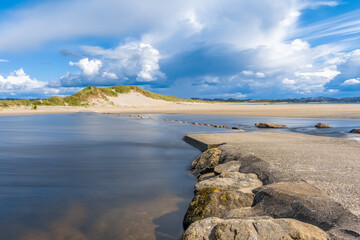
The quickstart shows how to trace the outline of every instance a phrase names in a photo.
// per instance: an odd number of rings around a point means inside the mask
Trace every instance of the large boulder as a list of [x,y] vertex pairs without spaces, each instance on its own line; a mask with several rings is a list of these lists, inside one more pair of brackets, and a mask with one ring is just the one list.
[[218,148],[212,148],[205,151],[201,154],[193,161],[191,165],[191,169],[194,175],[198,177],[202,174],[208,173],[213,171],[215,166],[219,165],[219,161],[222,151]]
[[276,218],[292,218],[315,225],[330,233],[334,239],[353,239],[353,237],[360,237],[360,219],[355,215],[341,205],[323,191],[307,183],[294,183],[284,182],[282,183],[276,183],[264,186],[254,190],[255,196],[254,204],[252,209],[253,214],[270,216]]
[[331,126],[324,123],[319,123],[314,126],[317,128],[331,128]]
[[241,191],[247,193],[252,193],[252,190],[261,186],[262,186],[262,183],[255,174],[251,173],[229,172],[222,172],[219,176],[211,178],[198,182],[195,186],[195,192],[204,190],[202,189],[213,188],[218,189],[224,191],[233,191],[231,190]]
[[254,125],[259,128],[287,128],[287,126],[285,125],[276,124],[272,123],[259,123]]
[[355,128],[357,129],[353,129],[348,133],[355,133],[360,134],[360,128]]
[[214,170],[215,174],[219,175],[220,174],[223,172],[239,172],[240,166],[241,168],[241,163],[238,161],[231,161],[226,163],[225,163],[215,166]]
[[210,217],[221,217],[230,210],[245,207],[249,207],[253,204],[254,194],[250,193],[246,193],[239,191],[224,191],[214,188],[206,188],[197,192],[190,203],[184,218],[183,222],[184,230],[192,223],[199,220]]
[[251,240],[269,239],[274,240],[291,240],[295,239],[300,240],[327,240],[328,238],[327,234],[323,231],[315,226],[292,219],[275,219],[268,217],[260,217],[244,219],[233,219],[225,220],[211,217],[213,218],[207,218],[196,222],[190,225],[183,235],[181,240],[217,240],[222,239]]

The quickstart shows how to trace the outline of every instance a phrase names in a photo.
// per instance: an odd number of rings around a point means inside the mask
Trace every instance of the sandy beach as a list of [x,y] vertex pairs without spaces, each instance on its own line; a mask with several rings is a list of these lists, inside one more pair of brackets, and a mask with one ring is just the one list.
[[111,105],[107,104],[101,105],[102,104],[86,107],[56,106],[38,106],[36,110],[31,109],[31,107],[12,107],[0,109],[0,115],[38,114],[64,113],[71,112],[94,112],[103,113],[126,114],[132,114],[136,113],[143,114],[160,114],[164,113],[171,114],[195,114],[218,115],[260,116],[273,117],[320,118],[341,118],[360,119],[360,104],[280,104],[276,105],[264,104],[244,104],[222,103],[178,103],[155,100],[151,99],[149,103],[141,99],[138,102],[134,99],[133,104],[128,101],[124,104]]

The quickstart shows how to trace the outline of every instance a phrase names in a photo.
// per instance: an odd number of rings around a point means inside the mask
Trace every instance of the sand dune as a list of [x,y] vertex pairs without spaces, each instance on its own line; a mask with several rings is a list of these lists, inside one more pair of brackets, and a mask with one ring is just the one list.
[[16,107],[0,108],[0,115],[34,114],[77,112],[119,113],[117,114],[138,113],[146,113],[150,114],[163,113],[192,114],[223,115],[261,116],[282,117],[298,117],[321,118],[349,118],[360,119],[360,104],[276,104],[272,105],[264,104],[245,104],[223,103],[172,102],[152,99],[136,92],[129,92],[131,93],[121,94],[117,97],[108,97],[110,102],[99,100],[91,100],[89,107],[53,106],[43,106],[39,105],[36,110],[24,106]]

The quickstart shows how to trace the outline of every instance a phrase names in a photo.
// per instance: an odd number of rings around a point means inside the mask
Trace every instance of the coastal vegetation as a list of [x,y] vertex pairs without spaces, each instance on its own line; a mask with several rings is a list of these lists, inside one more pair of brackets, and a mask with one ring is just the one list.
[[101,88],[92,86],[89,86],[74,94],[66,97],[54,96],[47,99],[41,100],[40,99],[32,100],[25,99],[19,100],[0,100],[0,107],[25,106],[37,105],[54,106],[84,106],[89,105],[91,101],[100,99],[111,104],[109,97],[116,97],[120,94],[124,94],[132,92],[136,92],[141,94],[152,99],[159,100],[174,102],[201,102],[202,100],[187,99],[179,98],[172,96],[163,95],[161,94],[148,91],[137,86],[119,85],[120,86],[105,87]]
[[31,105],[31,101],[27,99],[22,99],[18,100],[1,100],[0,103],[0,107],[5,107],[22,106],[29,106]]

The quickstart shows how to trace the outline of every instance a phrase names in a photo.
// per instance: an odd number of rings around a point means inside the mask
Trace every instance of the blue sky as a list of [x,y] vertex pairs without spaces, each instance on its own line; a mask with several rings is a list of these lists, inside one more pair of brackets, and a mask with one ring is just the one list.
[[128,84],[141,86],[151,91],[183,97],[230,98],[251,99],[268,98],[287,98],[319,96],[346,97],[360,96],[360,1],[352,0],[259,0],[255,1],[243,0],[158,0],[154,1],[138,0],[2,0],[0,6],[0,98],[33,98],[72,94],[89,85],[106,86]]

